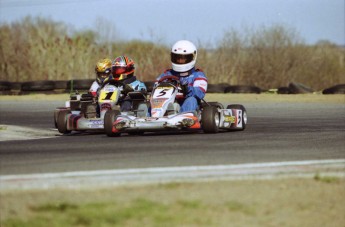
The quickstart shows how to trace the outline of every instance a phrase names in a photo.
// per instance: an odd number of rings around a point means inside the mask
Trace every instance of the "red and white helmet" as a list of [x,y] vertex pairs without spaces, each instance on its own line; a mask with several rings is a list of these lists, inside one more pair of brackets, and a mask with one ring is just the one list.
[[120,80],[120,81],[128,78],[132,76],[133,76],[135,68],[134,62],[130,57],[124,56],[119,56],[117,57],[116,57],[112,64],[112,73],[115,81],[116,80]]
[[179,72],[185,72],[193,68],[195,65],[197,57],[197,50],[194,44],[191,42],[187,40],[180,40],[173,45],[171,51],[171,57],[172,67],[174,71]]

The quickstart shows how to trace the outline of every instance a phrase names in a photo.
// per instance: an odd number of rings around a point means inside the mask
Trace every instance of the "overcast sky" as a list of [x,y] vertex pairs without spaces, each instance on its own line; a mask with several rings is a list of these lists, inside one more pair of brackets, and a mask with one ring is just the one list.
[[51,19],[55,21],[62,22],[76,29],[87,29],[98,30],[106,26],[97,26],[97,21],[101,21],[103,25],[107,23],[109,32],[122,39],[137,39],[159,41],[170,45],[180,39],[188,39],[194,42],[216,44],[223,36],[225,31],[232,29],[240,32],[245,28],[258,28],[263,26],[282,25],[296,30],[299,35],[309,44],[313,44],[320,40],[327,40],[340,45],[345,45],[345,7],[344,0],[121,0],[4,0],[0,0],[0,23],[9,23],[20,20],[26,16],[38,16]]

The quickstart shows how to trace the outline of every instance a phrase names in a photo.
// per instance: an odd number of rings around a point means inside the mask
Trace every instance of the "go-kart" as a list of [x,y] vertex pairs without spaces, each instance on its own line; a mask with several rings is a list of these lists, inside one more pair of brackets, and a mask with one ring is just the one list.
[[142,100],[146,99],[145,95],[140,92],[130,92],[131,88],[126,87],[123,83],[111,79],[109,82],[104,84],[100,89],[97,97],[94,97],[90,94],[83,94],[81,95],[77,92],[71,95],[69,101],[66,101],[65,107],[56,108],[54,112],[54,123],[59,132],[65,134],[74,131],[104,131],[104,117],[106,112],[110,110],[115,110],[119,111],[119,100],[127,94],[133,93]]
[[[186,88],[180,84],[178,76],[165,76],[160,79],[155,87],[154,87],[149,101],[150,105],[146,110],[141,116],[122,114],[117,110],[109,110],[105,113],[104,120],[104,129],[107,136],[112,137],[120,136],[123,133],[138,133],[174,130],[202,130],[206,133],[216,133],[221,130],[230,131],[240,131],[245,129],[247,122],[247,115],[246,110],[243,105],[237,104],[228,105],[225,110],[221,103],[215,102],[208,102],[201,100],[197,111],[193,112],[180,112],[180,106],[178,102],[178,97],[185,94]],[[142,107],[141,111],[145,111]]]

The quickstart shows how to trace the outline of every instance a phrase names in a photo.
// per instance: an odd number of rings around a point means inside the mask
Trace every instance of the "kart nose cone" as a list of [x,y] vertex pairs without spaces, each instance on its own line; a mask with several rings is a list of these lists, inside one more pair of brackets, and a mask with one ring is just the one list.
[[118,130],[122,129],[125,125],[126,123],[122,121],[123,122],[119,122],[114,125],[115,129]]
[[186,127],[190,127],[195,124],[195,121],[193,119],[189,118],[184,118],[186,119],[183,119],[181,123],[182,123],[182,125]]

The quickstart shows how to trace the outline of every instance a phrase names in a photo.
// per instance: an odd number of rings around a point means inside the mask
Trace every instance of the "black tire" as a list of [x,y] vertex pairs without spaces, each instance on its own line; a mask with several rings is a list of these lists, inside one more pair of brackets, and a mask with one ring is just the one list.
[[217,102],[208,102],[210,105],[220,109],[224,109],[224,107],[221,103]]
[[152,92],[155,81],[146,81],[148,82],[144,82],[145,86],[146,86],[147,92]]
[[299,83],[293,83],[295,82],[291,83],[290,83],[288,87],[289,89],[290,94],[302,94],[313,93],[313,90],[310,88],[304,85]]
[[12,87],[11,82],[5,81],[0,81],[0,91],[10,91]]
[[66,80],[58,80],[60,81],[55,81],[55,89],[67,89],[67,85],[68,81]]
[[71,113],[71,111],[69,110],[62,110],[60,111],[59,111],[57,119],[57,127],[59,132],[63,134],[66,134],[71,132],[71,130],[68,130],[67,127],[67,115]]
[[91,86],[94,81],[93,79],[83,79],[81,80],[71,80],[67,82],[67,89],[68,91],[71,90],[85,91],[90,89]]
[[11,90],[16,90],[17,91],[21,90],[22,82],[12,82],[11,85]]
[[208,84],[207,89],[207,93],[224,93],[225,89],[225,88],[229,86],[229,84]]
[[51,91],[55,89],[55,82],[53,81],[33,81],[29,82],[25,82],[21,84],[21,91]]
[[244,106],[240,104],[232,104],[227,106],[227,109],[238,109],[242,110],[242,114],[241,119],[243,121],[242,124],[243,125],[242,129],[230,129],[230,131],[242,131],[246,128],[247,122],[247,112]]
[[206,133],[217,133],[219,130],[219,121],[220,117],[216,107],[214,106],[205,106],[202,111],[201,118],[201,122],[203,130]]
[[290,94],[290,89],[287,87],[279,87],[277,91],[278,94]]
[[55,109],[54,112],[54,124],[55,128],[58,128],[57,124],[57,120],[59,112],[62,110],[67,110],[67,107],[59,107]]
[[113,123],[114,123],[118,115],[120,115],[120,111],[118,110],[109,110],[105,113],[104,120],[104,130],[107,136],[110,137],[117,137],[121,135],[121,133],[116,133],[112,132]]
[[323,90],[322,93],[323,94],[345,94],[345,84],[338,84],[340,85],[336,85]]
[[260,88],[255,86],[239,85],[231,85],[233,86],[229,86],[224,89],[224,93],[254,93],[259,94],[261,93],[261,89]]
[[208,103],[202,102],[201,105],[202,109],[203,108],[207,106],[213,106],[220,109],[224,109],[224,107],[221,103],[217,102],[206,102]]

